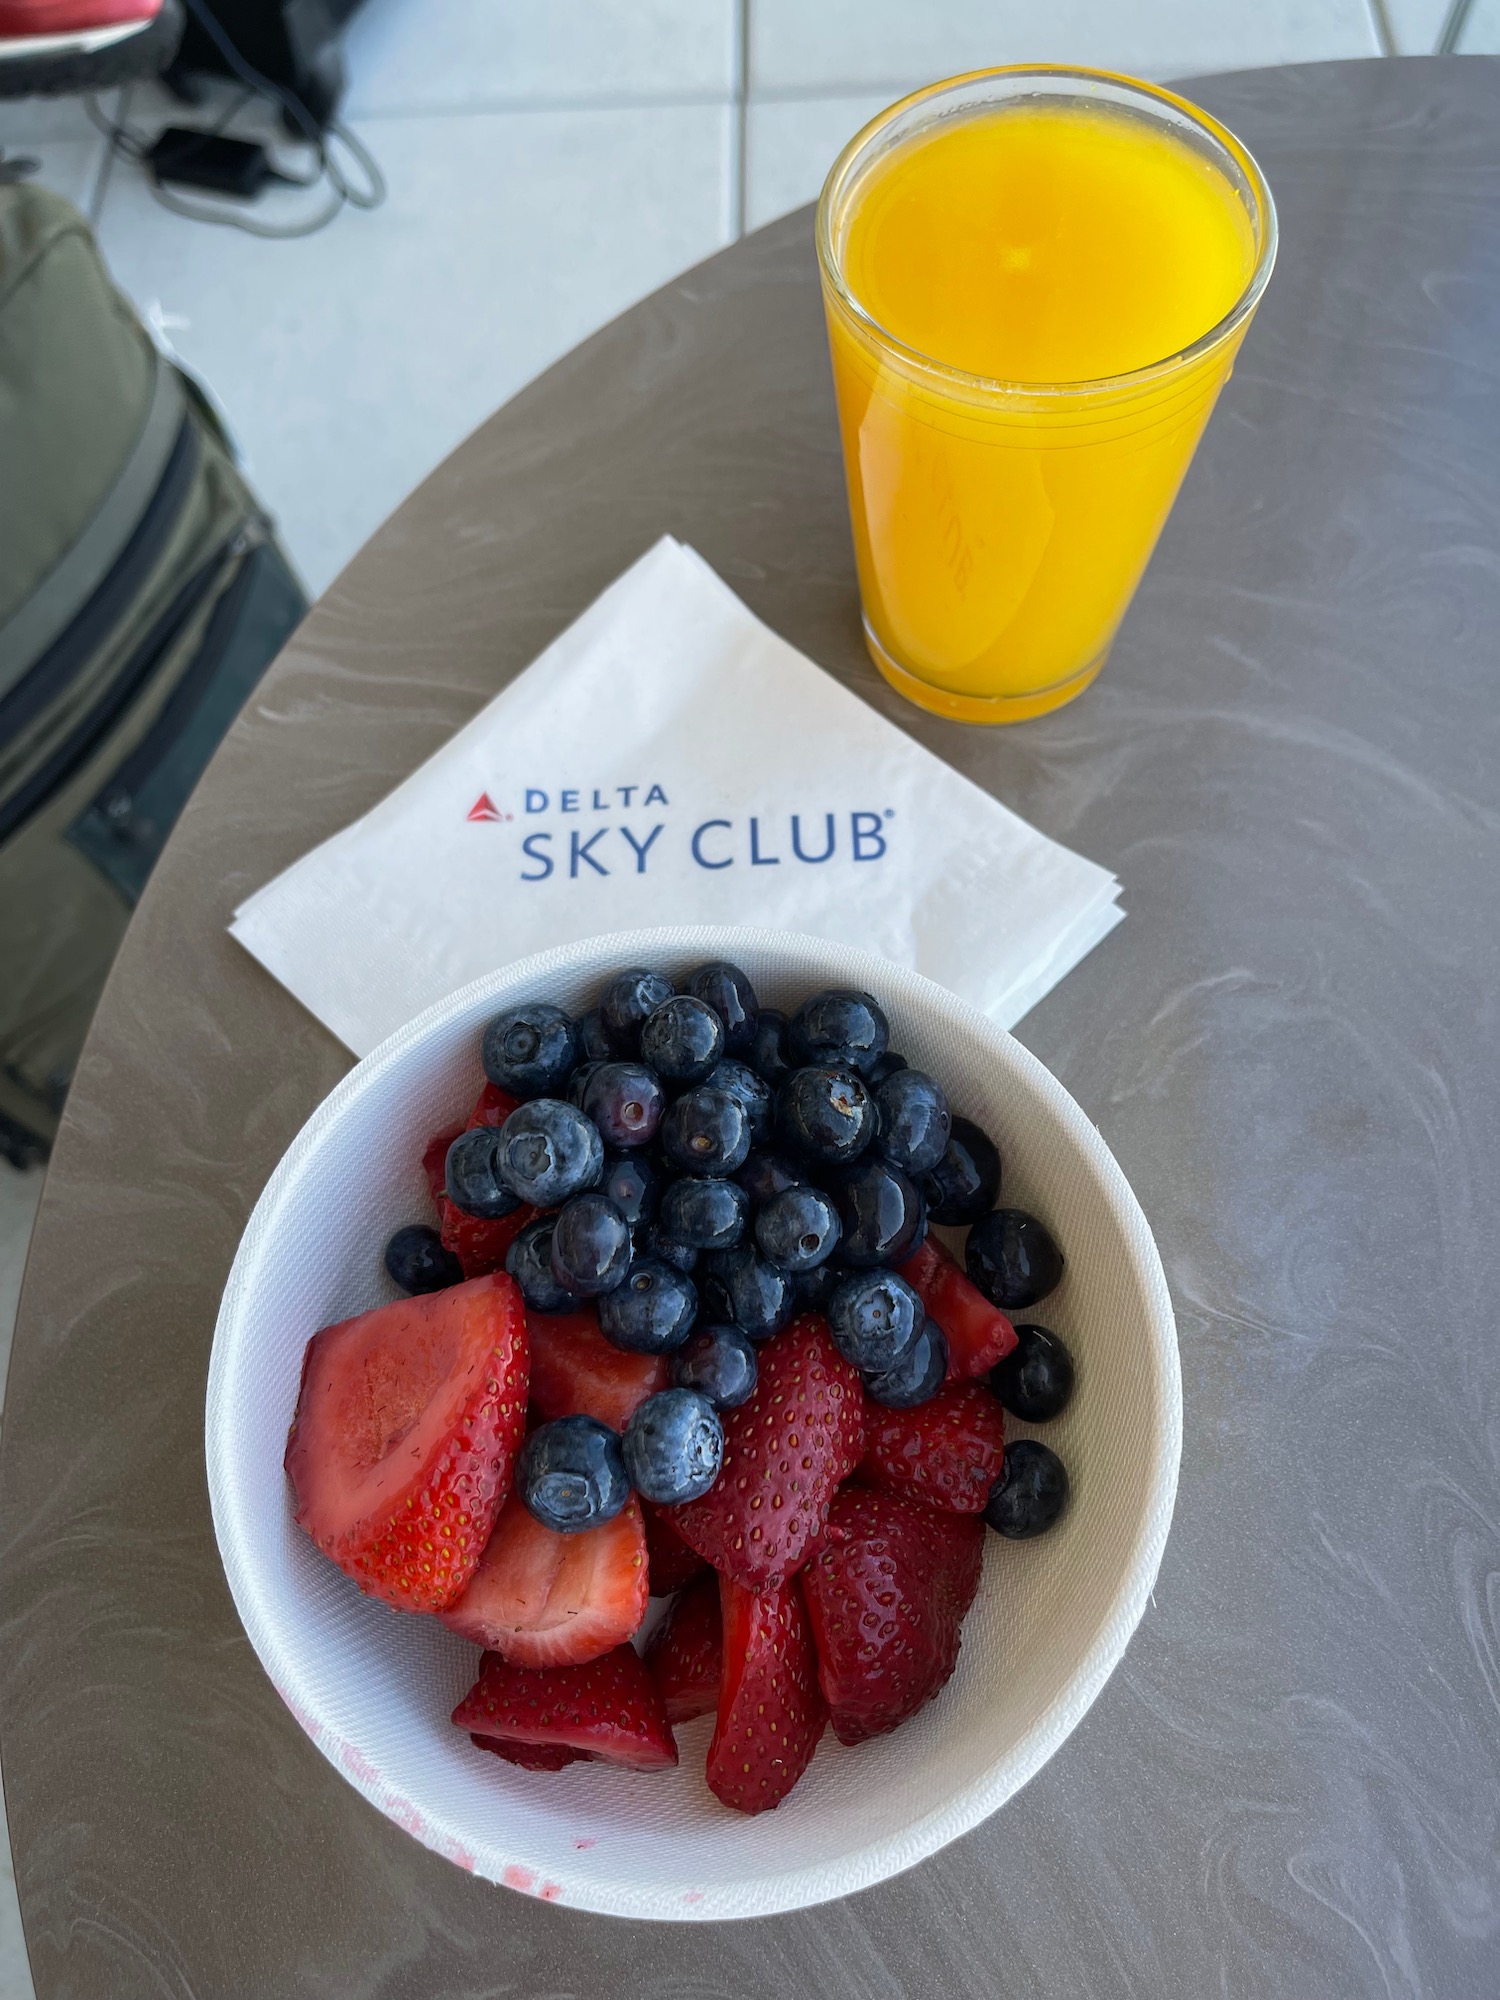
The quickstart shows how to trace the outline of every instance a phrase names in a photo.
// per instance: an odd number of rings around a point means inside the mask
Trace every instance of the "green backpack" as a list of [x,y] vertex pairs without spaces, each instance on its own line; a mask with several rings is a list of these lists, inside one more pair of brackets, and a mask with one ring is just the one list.
[[37,186],[0,184],[0,1152],[21,1165],[47,1151],[98,995],[136,900],[189,792],[242,704],[307,607],[305,599],[207,404],[188,378],[159,354],[130,306],[111,284],[86,221],[64,200]]

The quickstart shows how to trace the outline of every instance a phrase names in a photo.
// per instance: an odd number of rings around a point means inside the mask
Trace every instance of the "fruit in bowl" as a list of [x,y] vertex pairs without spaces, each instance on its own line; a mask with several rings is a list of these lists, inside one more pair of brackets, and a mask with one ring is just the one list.
[[[1045,1299],[1063,1276],[1063,1252],[1035,1214],[1000,1206],[1001,1153],[977,1123],[953,1114],[943,1083],[892,1050],[886,1012],[872,994],[826,987],[785,1015],[762,1008],[743,969],[717,960],[675,981],[653,966],[617,970],[579,1018],[541,997],[506,1006],[483,1029],[483,1083],[464,1127],[432,1134],[421,1153],[436,1220],[411,1218],[368,1254],[408,1296],[317,1331],[308,1344],[285,1456],[299,1527],[365,1592],[408,1614],[431,1615],[484,1650],[452,1721],[479,1748],[532,1772],[592,1761],[640,1772],[676,1766],[675,1723],[713,1712],[705,1778],[722,1804],[750,1815],[778,1806],[802,1777],[828,1724],[846,1746],[894,1731],[938,1696],[954,1672],[987,1532],[1027,1540],[1055,1523],[1069,1496],[1063,1460],[1036,1438],[1006,1439],[1005,1410],[1034,1425],[1059,1416],[1073,1392],[1073,1358],[1058,1334],[1008,1317]],[[651,1594],[673,1598],[645,1652],[637,1650]],[[931,1228],[969,1230],[961,1262]]]

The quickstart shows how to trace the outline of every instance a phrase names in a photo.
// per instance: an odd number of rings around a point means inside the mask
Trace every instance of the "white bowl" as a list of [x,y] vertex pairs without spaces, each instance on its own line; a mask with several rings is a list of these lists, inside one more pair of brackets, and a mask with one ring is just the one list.
[[[801,1908],[872,1885],[927,1857],[998,1809],[1054,1752],[1095,1699],[1141,1617],[1159,1565],[1173,1507],[1182,1432],[1180,1379],[1172,1307],[1151,1232],[1117,1164],[1071,1097],[1020,1044],[942,988],[876,957],[822,941],[773,931],[663,929],[593,939],[535,956],[471,984],[413,1022],[361,1062],[310,1118],[269,1181],[250,1219],[226,1288],[214,1339],[207,1402],[207,1462],[215,1528],[229,1584],[250,1639],[279,1693],[324,1754],[369,1801],[436,1852],[494,1882],[589,1911],[639,1918],[720,1920]],[[747,1819],[717,1804],[702,1777],[711,1717],[680,1730],[681,1768],[646,1777],[582,1763],[556,1775],[522,1773],[473,1748],[448,1717],[473,1678],[478,1651],[432,1619],[402,1615],[364,1596],[294,1527],[282,1458],[306,1341],[316,1329],[393,1296],[378,1251],[395,1226],[430,1213],[419,1156],[429,1135],[461,1119],[480,1087],[480,1030],[498,1008],[535,995],[583,1009],[612,969],[647,962],[675,974],[714,956],[742,963],[766,1003],[788,1008],[823,985],[855,986],[875,993],[891,1017],[894,1046],[941,1080],[955,1105],[995,1136],[1004,1160],[1004,1199],[1040,1214],[1065,1249],[1067,1276],[1039,1312],[1077,1356],[1074,1401],[1047,1433],[1072,1473],[1073,1501],[1057,1529],[1030,1543],[988,1536],[984,1572],[952,1682],[922,1713],[894,1733],[849,1751],[826,1736],[797,1790],[774,1812]]]

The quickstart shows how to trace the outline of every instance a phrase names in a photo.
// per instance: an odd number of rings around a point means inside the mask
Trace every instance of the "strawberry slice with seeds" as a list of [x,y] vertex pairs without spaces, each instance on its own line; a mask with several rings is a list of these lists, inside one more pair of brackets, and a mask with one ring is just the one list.
[[452,1721],[460,1730],[514,1746],[567,1749],[586,1759],[634,1770],[661,1770],[678,1763],[676,1744],[651,1678],[633,1648],[624,1643],[591,1663],[538,1668],[512,1664],[493,1651],[483,1654],[478,1681],[453,1712]]
[[445,1206],[446,1156],[453,1142],[465,1128],[455,1127],[431,1137],[423,1153],[422,1165],[432,1199],[441,1214]]
[[722,1580],[723,1668],[715,1730],[709,1747],[705,1776],[710,1789],[723,1803],[749,1815],[773,1808],[789,1793],[807,1767],[827,1721],[827,1708],[818,1683],[814,1643],[798,1579],[754,1593],[727,1577]]
[[582,1753],[564,1745],[532,1745],[496,1737],[492,1738],[470,1732],[470,1740],[474,1745],[522,1769],[549,1772],[559,1770],[571,1763],[582,1760]]
[[476,1277],[502,1271],[510,1244],[538,1211],[525,1203],[505,1217],[489,1220],[468,1215],[443,1197],[438,1203],[441,1242],[458,1257],[466,1276]]
[[860,1460],[864,1447],[864,1398],[857,1372],[836,1350],[824,1318],[809,1313],[760,1347],[757,1385],[748,1401],[725,1415],[723,1465],[715,1485],[701,1498],[667,1510],[672,1527],[722,1574],[755,1591],[782,1584],[807,1559],[820,1537],[835,1490]]
[[533,1414],[544,1421],[573,1414],[587,1414],[620,1432],[640,1403],[671,1385],[667,1356],[626,1352],[613,1346],[603,1335],[592,1305],[577,1312],[563,1315],[527,1314],[531,1357],[530,1394]]
[[472,1129],[480,1126],[501,1127],[514,1110],[518,1108],[519,1101],[492,1083],[487,1081],[473,1107],[466,1129]]
[[669,1721],[676,1725],[716,1711],[723,1665],[723,1629],[718,1578],[709,1570],[698,1577],[677,1600],[652,1635],[644,1656]]
[[1013,1350],[1018,1342],[1012,1323],[1006,1315],[986,1299],[940,1243],[930,1236],[913,1257],[900,1267],[898,1274],[918,1292],[930,1317],[936,1321],[947,1339],[949,1358],[947,1381],[978,1379]]
[[479,1561],[510,1486],[513,1461],[523,1433],[527,1386],[527,1342],[522,1297],[510,1277],[498,1273],[433,1293],[402,1299],[317,1332],[306,1348],[297,1408],[284,1460],[296,1497],[295,1517],[313,1541],[368,1593],[409,1611],[440,1611],[462,1593]]
[[706,1559],[684,1542],[668,1516],[647,1503],[643,1503],[648,1554],[649,1592],[651,1596],[670,1596],[708,1568]]
[[563,1536],[533,1519],[517,1494],[505,1507],[467,1589],[439,1616],[452,1629],[516,1663],[531,1666],[587,1663],[629,1639],[639,1627],[647,1609],[647,1566],[645,1533],[638,1502],[632,1497],[618,1515],[594,1528]]
[[994,1482],[1000,1475],[1004,1454],[1003,1408],[987,1387],[977,1382],[948,1383],[925,1403],[912,1408],[871,1410],[867,1427],[867,1449],[860,1476],[869,1483],[953,1513],[978,1514],[983,1510]]
[[898,1496],[851,1486],[840,1491],[831,1508],[826,1542],[800,1578],[817,1655],[819,1682],[837,1738],[849,1746],[891,1730],[931,1699],[951,1676],[959,1651],[959,1628],[978,1583],[984,1527],[976,1516],[940,1515]]

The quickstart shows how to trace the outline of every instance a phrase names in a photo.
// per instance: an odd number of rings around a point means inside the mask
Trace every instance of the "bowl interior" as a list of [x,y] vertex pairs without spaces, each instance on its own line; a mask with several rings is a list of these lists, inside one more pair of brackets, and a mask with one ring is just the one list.
[[[1011,1037],[920,976],[842,946],[776,933],[698,929],[589,940],[503,970],[450,997],[367,1057],[313,1115],[269,1183],[246,1229],[219,1314],[210,1373],[206,1449],[215,1525],[229,1581],[250,1638],[278,1690],[325,1755],[379,1808],[436,1851],[496,1882],[583,1908],[639,1918],[723,1918],[801,1907],[863,1887],[914,1863],[992,1812],[1049,1756],[1091,1703],[1138,1621],[1161,1557],[1175,1489],[1182,1409],[1171,1307],[1150,1231],[1112,1156],[1063,1088]],[[890,1013],[895,1047],[942,1080],[954,1104],[995,1136],[1005,1163],[1003,1199],[1035,1211],[1054,1230],[1068,1260],[1064,1283],[1036,1314],[1070,1343],[1078,1363],[1075,1399],[1046,1435],[1068,1462],[1074,1499],[1060,1526],[1032,1544],[987,1539],[984,1575],[952,1681],[940,1697],[895,1734],[847,1751],[827,1735],[800,1786],[776,1812],[747,1820],[717,1805],[701,1776],[711,1718],[680,1730],[681,1768],[649,1779],[582,1764],[556,1775],[524,1774],[473,1748],[447,1718],[472,1679],[478,1650],[432,1620],[404,1616],[362,1596],[294,1527],[281,1461],[306,1341],[317,1328],[393,1296],[379,1252],[396,1225],[431,1215],[419,1158],[430,1134],[462,1119],[478,1090],[480,1030],[498,1007],[533,994],[581,1009],[620,964],[653,963],[674,974],[718,955],[743,963],[765,1003],[788,1007],[824,984],[870,989]]]

